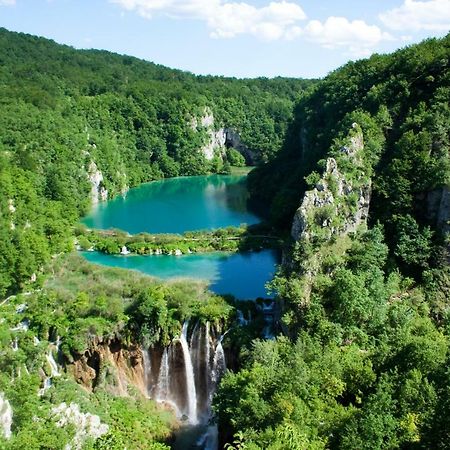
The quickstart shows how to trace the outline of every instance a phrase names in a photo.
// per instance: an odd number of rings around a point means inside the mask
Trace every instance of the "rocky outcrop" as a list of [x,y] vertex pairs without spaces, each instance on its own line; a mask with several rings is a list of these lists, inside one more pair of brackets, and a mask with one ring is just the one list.
[[52,413],[57,422],[56,421],[56,426],[60,428],[67,427],[74,427],[75,431],[75,435],[72,440],[73,441],[64,448],[71,449],[81,450],[84,446],[85,441],[89,439],[97,439],[105,434],[109,431],[109,426],[101,422],[99,416],[88,413],[83,413],[81,412],[78,404],[74,403],[68,405],[64,402],[59,405],[52,408]]
[[194,117],[191,122],[192,129],[197,130],[199,127],[205,129],[207,136],[207,142],[201,149],[201,151],[207,160],[212,160],[216,155],[222,158],[225,154],[227,148],[233,148],[240,152],[245,157],[247,164],[254,164],[256,160],[255,154],[243,143],[239,134],[236,130],[228,127],[221,127],[217,129],[214,116],[212,112],[209,108],[205,108],[202,116],[198,119]]
[[[328,240],[334,235],[342,235],[356,231],[359,226],[367,221],[371,194],[371,180],[365,174],[362,157],[364,144],[362,132],[358,124],[354,124],[345,146],[340,147],[339,156],[327,158],[325,170],[313,189],[306,192],[300,206],[295,214],[291,232],[292,236],[296,241],[303,240],[309,241],[317,239]],[[350,175],[339,170],[339,161],[343,166],[352,168]]]
[[92,390],[99,386],[101,386],[113,395],[122,396],[128,396],[128,386],[135,386],[143,395],[147,395],[143,357],[140,347],[132,345],[128,347],[119,340],[115,339],[108,341],[98,341],[93,342],[90,348],[82,355],[78,355],[71,364],[68,365],[68,369],[73,375],[76,381],[89,390]]
[[98,200],[105,201],[108,199],[108,192],[105,188],[103,184],[103,175],[101,171],[97,167],[96,163],[93,161],[91,161],[88,168],[87,172],[88,176],[88,179],[91,184],[91,200],[93,204],[96,204],[100,201]]
[[11,439],[11,429],[13,416],[13,412],[11,407],[9,401],[4,398],[4,394],[0,392],[0,434],[6,439]]

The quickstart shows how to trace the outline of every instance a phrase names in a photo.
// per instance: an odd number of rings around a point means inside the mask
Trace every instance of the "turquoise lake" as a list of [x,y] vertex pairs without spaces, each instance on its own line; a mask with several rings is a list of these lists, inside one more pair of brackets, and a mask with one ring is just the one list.
[[[144,231],[154,233],[181,233],[185,231],[202,230],[244,224],[254,224],[260,221],[259,217],[247,209],[248,193],[244,176],[215,176],[183,177],[152,182],[130,190],[125,197],[121,197],[99,204],[81,221],[89,227],[102,229],[117,228],[133,234]],[[278,259],[277,251],[263,250],[258,252],[232,253],[221,252],[190,254],[179,256],[159,255],[145,256],[131,255],[125,256],[111,255],[95,252],[83,252],[84,257],[92,263],[133,270],[164,279],[189,277],[206,280],[209,284],[211,290],[219,294],[231,294],[240,299],[254,299],[258,297],[269,297],[264,286],[273,277]]]
[[130,256],[111,255],[95,252],[83,252],[83,256],[89,261],[97,264],[135,270],[163,279],[188,277],[206,280],[209,284],[212,291],[218,294],[231,294],[240,299],[254,299],[258,297],[268,297],[264,284],[273,277],[277,258],[276,252],[269,250],[264,250],[259,252],[233,253],[218,252],[214,253],[192,254],[180,256],[160,255],[148,256],[128,255]]
[[227,176],[214,175],[210,176],[183,177],[168,179],[147,183],[131,190],[123,197],[119,196],[112,200],[100,203],[81,221],[90,228],[105,229],[116,228],[135,234],[140,232],[161,233],[181,233],[188,231],[219,228],[229,226],[237,226],[241,224],[254,224],[259,222],[259,218],[247,209],[248,192],[246,187],[245,176]]

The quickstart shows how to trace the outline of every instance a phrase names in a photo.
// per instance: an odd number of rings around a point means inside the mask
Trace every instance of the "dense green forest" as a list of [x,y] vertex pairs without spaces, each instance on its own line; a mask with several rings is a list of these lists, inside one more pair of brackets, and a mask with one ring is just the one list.
[[[230,148],[224,155],[217,153],[209,161],[199,149],[211,138],[210,133],[225,127],[233,130],[258,162],[271,159],[282,142],[292,114],[293,101],[313,82],[293,79],[267,79],[241,80],[219,77],[200,77],[133,58],[95,50],[81,51],[44,39],[0,29],[0,193],[2,200],[0,218],[0,296],[13,292],[40,272],[50,255],[69,250],[73,245],[71,227],[90,205],[92,198],[92,185],[89,180],[97,179],[98,188],[111,197],[141,183],[164,177],[228,171],[229,164],[242,163],[242,155]],[[214,118],[214,123],[202,122],[204,115]]]
[[[135,363],[137,347],[167,345],[187,320],[232,329],[223,343],[234,357],[213,401],[222,441],[230,450],[377,449],[450,449],[450,326],[449,211],[450,157],[450,38],[428,40],[394,53],[347,64],[320,81],[273,79],[240,80],[217,77],[202,77],[102,51],[79,51],[44,39],[0,30],[0,298],[22,291],[0,304],[0,390],[13,408],[12,438],[0,440],[0,449],[63,449],[68,442],[85,449],[166,449],[176,424],[172,415],[131,387],[121,392],[118,355],[129,360],[123,372]],[[92,177],[98,181],[95,187],[111,196],[137,184],[162,177],[227,171],[230,164],[242,164],[241,147],[208,158],[200,150],[211,136],[203,117],[213,115],[214,129],[231,128],[255,157],[256,168],[248,175],[252,196],[266,204],[271,223],[264,226],[282,236],[293,230],[284,247],[284,262],[271,285],[277,300],[278,337],[271,340],[254,339],[262,325],[259,319],[237,323],[236,301],[210,294],[200,282],[163,283],[130,272],[94,267],[72,253],[76,234],[84,247],[94,243],[113,253],[135,238],[136,252],[154,251],[145,235],[118,235],[113,239],[73,227],[92,202]],[[98,415],[97,429],[81,435],[74,422],[61,427],[61,414],[54,407],[75,402],[84,413]],[[116,359],[88,360],[118,344]],[[205,248],[228,233],[223,229],[205,237]],[[89,367],[97,366],[94,383],[86,389]],[[66,371],[56,374],[51,362],[53,355]],[[52,389],[42,387],[42,380],[51,379]]]
[[[274,341],[255,341],[245,356],[242,370],[225,376],[215,402],[222,428],[233,448],[246,449],[432,449],[450,449],[449,333],[450,317],[449,220],[448,196],[450,181],[450,40],[448,36],[441,40],[432,39],[385,56],[375,55],[367,60],[350,63],[330,74],[297,103],[294,118],[282,150],[274,159],[249,174],[251,191],[270,205],[271,220],[280,228],[292,229],[294,239],[286,253],[285,264],[272,284],[282,305],[280,326],[284,336]],[[361,219],[359,228],[348,231],[370,201],[368,223]]]

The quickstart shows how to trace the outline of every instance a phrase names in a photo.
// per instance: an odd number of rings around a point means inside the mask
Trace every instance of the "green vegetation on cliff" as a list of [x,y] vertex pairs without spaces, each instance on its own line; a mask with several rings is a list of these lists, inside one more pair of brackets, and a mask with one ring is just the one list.
[[292,229],[293,243],[273,284],[281,306],[280,326],[283,336],[269,342],[256,341],[242,355],[243,369],[225,376],[215,400],[220,426],[232,448],[281,450],[316,449],[445,449],[449,448],[450,398],[449,394],[450,280],[448,238],[450,211],[445,200],[449,194],[450,172],[450,108],[450,40],[448,36],[441,40],[429,40],[387,56],[374,55],[370,59],[348,64],[329,75],[296,104],[295,117],[282,150],[274,159],[250,173],[252,193],[270,204],[272,222],[283,229]]

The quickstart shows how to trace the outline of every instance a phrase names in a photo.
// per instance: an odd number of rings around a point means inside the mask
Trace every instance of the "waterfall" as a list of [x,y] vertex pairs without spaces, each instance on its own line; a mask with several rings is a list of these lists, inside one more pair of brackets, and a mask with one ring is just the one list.
[[51,387],[52,384],[51,377],[47,377],[44,379],[43,386],[39,391],[38,394],[39,396],[43,396],[47,390]]
[[194,425],[198,423],[197,412],[197,399],[193,367],[190,353],[189,348],[187,341],[187,337],[188,321],[183,324],[182,332],[179,341],[181,345],[183,353],[184,362],[186,379],[187,396],[188,406],[188,412],[189,422]]
[[[160,351],[157,347],[146,350],[142,350],[146,384],[149,395],[157,401],[171,406],[179,419],[186,418],[187,430],[194,425],[201,435],[197,437],[196,447],[208,450],[218,450],[218,432],[217,427],[213,422],[213,414],[211,408],[212,399],[222,376],[226,370],[226,362],[222,341],[226,333],[219,337],[217,332],[208,321],[203,326],[200,322],[196,324],[188,334],[189,324],[187,320],[183,325],[181,335]],[[155,384],[151,386],[153,379]],[[184,447],[174,447],[178,449]]]
[[226,362],[225,355],[222,343],[223,335],[219,340],[215,351],[213,363],[212,378],[213,384],[215,389],[221,378],[225,372],[226,368]]
[[151,362],[149,356],[149,349],[146,349],[142,348],[141,350],[143,359],[144,379],[146,396],[147,395],[149,398],[150,394],[151,372]]
[[164,349],[162,357],[158,376],[158,380],[156,388],[154,397],[157,402],[164,403],[170,406],[175,412],[175,414],[179,419],[182,415],[180,409],[177,403],[172,399],[171,384],[171,379],[170,362],[172,359],[172,345]]
[[210,387],[211,371],[210,367],[211,361],[211,354],[210,349],[211,351],[210,336],[210,325],[207,321],[205,330],[206,350],[206,387],[208,395],[208,400],[210,396]]
[[10,439],[11,435],[11,430],[13,413],[12,409],[8,400],[4,399],[4,394],[0,392],[0,431],[6,439]]
[[53,356],[52,350],[49,350],[49,351],[46,356],[46,359],[50,367],[51,371],[51,377],[59,377],[60,375],[57,364]]
[[[58,366],[54,358],[52,349],[51,347],[46,355],[46,360],[50,368],[50,375],[44,379],[43,386],[39,391],[38,395],[41,396],[51,387],[52,383],[52,378],[61,376],[61,373],[59,371]],[[60,341],[59,336],[54,344],[50,344],[56,347],[57,354],[59,353]]]
[[163,352],[159,373],[158,378],[158,382],[156,390],[156,401],[167,401],[169,397],[170,383],[169,361],[167,348],[165,348]]

